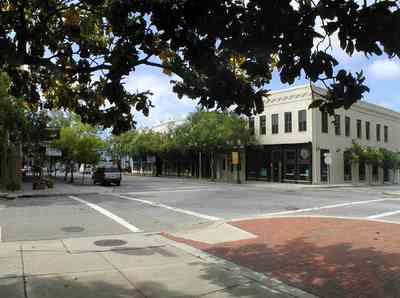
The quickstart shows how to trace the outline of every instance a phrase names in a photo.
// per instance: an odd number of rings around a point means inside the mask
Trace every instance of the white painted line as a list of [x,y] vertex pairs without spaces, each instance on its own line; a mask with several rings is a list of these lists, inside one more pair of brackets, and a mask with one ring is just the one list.
[[146,200],[129,197],[120,195],[115,195],[120,198],[124,199],[138,202],[156,207],[164,208],[170,210],[181,213],[197,217],[204,219],[214,221],[218,221],[223,219],[220,218],[211,216],[183,209],[169,206],[161,203],[158,203]]
[[196,189],[190,188],[192,189],[178,189],[168,190],[150,191],[131,192],[123,193],[120,194],[127,195],[131,195],[150,194],[169,193],[185,192],[189,192],[208,191],[217,191],[221,189],[213,188],[194,188]]
[[260,215],[261,217],[268,216],[283,215],[300,213],[305,212],[316,211],[326,209],[336,208],[341,207],[352,206],[356,205],[367,204],[376,202],[387,201],[386,197],[385,199],[379,199],[371,200],[359,201],[344,203],[337,204],[331,205],[327,205],[325,206],[308,208],[296,210],[271,213],[269,213]]
[[69,196],[69,198],[84,204],[99,212],[100,213],[116,222],[132,232],[140,232],[141,230],[131,224],[122,218],[99,206],[79,198],[75,196]]
[[366,217],[370,219],[375,219],[389,216],[393,215],[400,214],[400,210],[395,211],[389,212],[373,215],[371,216]]

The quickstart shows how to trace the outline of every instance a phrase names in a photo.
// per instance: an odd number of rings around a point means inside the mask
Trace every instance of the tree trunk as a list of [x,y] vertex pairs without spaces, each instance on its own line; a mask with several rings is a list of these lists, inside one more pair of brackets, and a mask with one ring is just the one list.
[[210,155],[210,160],[211,158],[210,164],[211,176],[211,180],[214,181],[215,181],[215,158],[214,153],[213,151]]
[[199,177],[198,175],[199,179],[202,179],[202,154],[203,153],[199,152]]
[[66,184],[67,181],[69,168],[68,163],[69,165],[68,161],[66,164],[65,162],[65,168],[64,181]]
[[373,179],[373,170],[372,172],[373,167],[370,163],[368,166],[369,177],[368,182],[369,185],[372,185]]
[[70,169],[71,173],[70,171],[71,175],[71,179],[70,182],[73,183],[74,183],[74,175],[73,177],[74,169],[74,165],[72,162]]

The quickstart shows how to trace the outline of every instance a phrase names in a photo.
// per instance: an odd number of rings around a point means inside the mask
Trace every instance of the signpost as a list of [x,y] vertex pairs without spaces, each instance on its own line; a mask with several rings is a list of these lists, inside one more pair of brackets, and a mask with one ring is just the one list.
[[232,165],[236,165],[237,181],[238,185],[239,184],[241,183],[240,178],[240,172],[239,168],[240,160],[239,152],[238,151],[234,151],[233,153],[232,151]]

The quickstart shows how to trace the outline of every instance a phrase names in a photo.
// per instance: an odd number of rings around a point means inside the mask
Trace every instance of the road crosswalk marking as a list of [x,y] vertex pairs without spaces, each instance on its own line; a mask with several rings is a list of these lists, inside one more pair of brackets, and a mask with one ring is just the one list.
[[99,206],[79,198],[75,196],[70,196],[68,197],[72,199],[86,205],[102,214],[103,215],[111,219],[124,227],[132,232],[141,232],[141,230],[136,227],[122,218]]
[[300,213],[304,212],[317,211],[325,209],[328,209],[342,207],[358,205],[386,201],[389,199],[385,198],[383,199],[379,199],[369,200],[350,202],[331,205],[327,205],[325,206],[308,208],[296,210],[277,212],[264,214],[260,215],[261,217],[268,216],[284,215]]
[[223,219],[216,217],[207,215],[192,211],[174,207],[159,203],[146,200],[134,198],[126,196],[120,195],[114,195],[116,196],[123,199],[134,201],[149,205],[166,209],[185,214],[197,217],[204,219],[214,221],[218,221]]
[[374,215],[366,217],[369,219],[376,219],[386,217],[393,215],[400,214],[400,210],[396,210],[398,211],[387,212]]

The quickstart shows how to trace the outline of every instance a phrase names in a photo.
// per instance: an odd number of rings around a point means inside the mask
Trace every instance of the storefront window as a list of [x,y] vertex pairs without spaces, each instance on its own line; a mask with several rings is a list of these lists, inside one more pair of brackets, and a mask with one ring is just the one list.
[[288,181],[292,181],[296,180],[296,150],[285,150],[285,156],[284,163],[285,161],[284,174],[284,179]]
[[303,181],[310,181],[312,180],[311,169],[312,161],[312,157],[310,149],[306,148],[302,148],[298,150],[298,180]]

